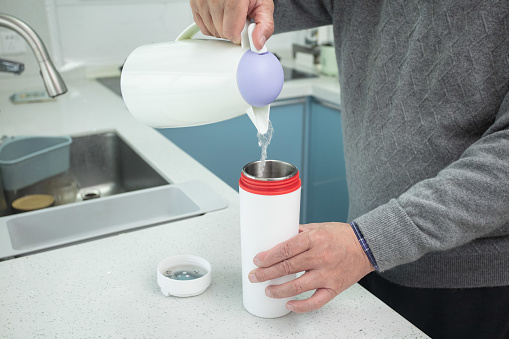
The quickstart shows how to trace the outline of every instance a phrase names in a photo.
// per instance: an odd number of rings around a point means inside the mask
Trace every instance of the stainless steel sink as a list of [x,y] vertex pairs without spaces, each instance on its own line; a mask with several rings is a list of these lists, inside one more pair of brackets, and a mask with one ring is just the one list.
[[77,201],[89,198],[95,198],[97,194],[102,197],[169,184],[169,181],[165,179],[140,156],[114,131],[109,131],[102,133],[72,137],[70,164],[70,173],[77,179],[80,189],[77,196]]
[[[195,216],[227,207],[227,202],[220,197],[203,182],[197,181],[175,184],[165,178],[136,152],[114,130],[100,133],[72,137],[70,170],[64,174],[76,179],[79,189],[73,202],[36,211],[28,212],[0,217],[0,260],[67,245],[82,241],[119,233],[139,228]],[[55,177],[25,189],[24,194],[29,194],[47,187]],[[7,192],[8,197],[15,192]]]
[[[97,133],[73,136],[70,151],[70,167],[67,172],[29,186],[16,191],[6,190],[5,195],[9,204],[17,198],[33,194],[50,194],[54,195],[59,185],[68,185],[70,180],[75,182],[78,189],[71,198],[67,199],[64,203],[74,202],[107,196],[170,184],[169,180],[164,178],[126,143],[115,131],[105,131]],[[16,212],[11,208],[9,214]],[[57,205],[61,203],[57,200]]]

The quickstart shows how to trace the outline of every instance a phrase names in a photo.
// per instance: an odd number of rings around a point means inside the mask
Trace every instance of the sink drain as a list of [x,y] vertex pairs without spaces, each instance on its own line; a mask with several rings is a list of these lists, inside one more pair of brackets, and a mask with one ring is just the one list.
[[100,193],[101,192],[93,190],[95,191],[86,191],[81,193],[81,196],[83,200],[88,200],[95,199],[100,197]]

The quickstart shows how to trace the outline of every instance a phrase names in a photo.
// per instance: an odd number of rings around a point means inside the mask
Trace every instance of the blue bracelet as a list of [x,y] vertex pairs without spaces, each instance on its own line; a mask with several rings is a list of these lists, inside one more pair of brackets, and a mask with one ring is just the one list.
[[355,222],[351,222],[350,224],[360,244],[367,256],[369,260],[377,272],[378,270],[379,272],[379,268],[377,263],[370,249],[361,232],[359,228]]

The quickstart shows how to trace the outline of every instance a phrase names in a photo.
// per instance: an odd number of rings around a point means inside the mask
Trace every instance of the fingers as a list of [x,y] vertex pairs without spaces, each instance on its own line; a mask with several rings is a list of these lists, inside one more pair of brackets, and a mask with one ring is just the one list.
[[311,243],[309,236],[307,232],[303,232],[290,239],[277,245],[271,249],[267,251],[262,252],[256,255],[253,261],[256,266],[265,268],[281,262],[291,258],[310,249]]
[[312,311],[318,309],[322,307],[330,301],[337,295],[331,290],[325,288],[321,288],[316,290],[314,294],[309,298],[302,300],[292,300],[287,303],[286,307],[291,311],[298,313],[302,313]]
[[274,26],[273,15],[274,7],[273,0],[191,0],[190,2],[193,14],[193,19],[203,34],[217,37],[227,39],[235,43],[240,43],[242,30],[248,16],[254,20],[257,25],[253,33],[253,41],[256,48],[260,49],[264,46],[265,42],[274,32]]
[[259,268],[254,270],[250,272],[248,277],[249,281],[253,283],[262,282],[278,278],[280,277],[305,271],[308,269],[310,269],[314,262],[314,258],[306,252],[300,256],[278,262],[278,263],[267,268]]
[[241,41],[241,33],[243,29],[246,22],[248,7],[248,2],[235,0],[227,2],[225,6],[223,19],[222,26],[222,34],[224,38],[229,40],[239,45]]
[[201,17],[202,16],[196,15],[198,14],[193,14],[193,19],[194,21],[200,29],[201,32],[205,35],[209,36],[213,36],[213,35],[207,28]]
[[286,298],[295,296],[308,291],[320,288],[320,282],[318,278],[318,274],[313,271],[309,271],[304,274],[300,277],[279,285],[272,285],[268,286],[265,290],[265,294],[270,297],[275,298]]
[[300,313],[315,310],[323,306],[334,298],[339,292],[329,288],[322,288],[318,272],[310,271],[298,278],[280,285],[272,285],[267,287],[265,291],[266,295],[273,298],[286,298],[296,296],[307,291],[316,290],[312,296],[303,300],[295,300],[287,302],[287,308],[295,312]]
[[[193,15],[193,19],[203,34],[216,37],[221,38],[215,23],[220,21],[221,31],[222,29],[222,10],[220,10],[218,5],[214,5],[205,0],[191,0],[190,3]],[[214,15],[217,18],[213,18]],[[218,15],[220,16],[218,19]]]
[[241,32],[246,21],[248,6],[248,2],[240,0],[219,0],[215,1],[205,0],[192,0],[190,2],[193,14],[193,19],[203,34],[230,40],[235,43],[240,43]]

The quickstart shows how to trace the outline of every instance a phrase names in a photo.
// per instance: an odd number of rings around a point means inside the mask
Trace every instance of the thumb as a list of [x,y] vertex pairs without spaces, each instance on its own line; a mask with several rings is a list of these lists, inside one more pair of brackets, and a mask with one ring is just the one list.
[[251,17],[257,25],[253,33],[253,43],[257,49],[261,49],[264,45],[267,40],[271,37],[274,31],[274,22],[273,15],[274,7],[273,0],[261,0],[263,1],[258,1],[254,8],[247,14]]

